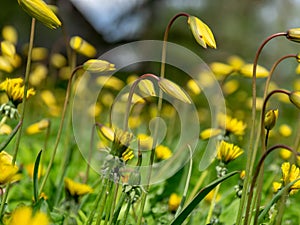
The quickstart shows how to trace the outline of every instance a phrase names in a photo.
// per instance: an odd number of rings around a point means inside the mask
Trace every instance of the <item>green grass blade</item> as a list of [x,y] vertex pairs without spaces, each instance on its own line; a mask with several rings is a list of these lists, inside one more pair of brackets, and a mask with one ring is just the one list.
[[236,174],[240,172],[239,171],[235,171],[225,175],[225,176],[214,181],[199,191],[198,193],[192,200],[181,212],[171,223],[170,225],[181,225],[183,222],[196,207],[204,198],[207,194],[219,184]]
[[33,181],[33,187],[34,201],[37,202],[38,200],[38,177],[39,167],[42,151],[41,149],[37,156],[34,166]]

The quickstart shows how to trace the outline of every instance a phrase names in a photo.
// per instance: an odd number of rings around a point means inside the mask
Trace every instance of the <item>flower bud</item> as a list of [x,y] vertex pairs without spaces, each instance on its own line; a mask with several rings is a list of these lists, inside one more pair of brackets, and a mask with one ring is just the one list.
[[13,57],[16,53],[16,50],[14,45],[9,41],[2,41],[1,44],[1,50],[2,54],[9,57]]
[[45,2],[41,0],[18,0],[19,5],[23,8],[23,10],[27,13],[32,17],[35,18],[41,22],[46,26],[52,29],[56,29],[57,27],[61,26],[61,22],[57,17],[55,14]]
[[216,47],[216,43],[212,32],[208,26],[206,24],[196,17],[192,16],[189,16],[188,21],[188,23],[195,39],[203,48],[207,48],[207,46],[208,46],[215,49]]
[[110,62],[103,60],[93,59],[91,59],[87,61],[83,64],[83,69],[90,72],[99,72],[110,71],[114,71],[115,69],[115,65],[110,63]]
[[73,49],[78,53],[88,57],[94,57],[96,54],[96,49],[89,43],[80,37],[79,36],[75,36],[70,39],[70,45],[72,49]]
[[[253,75],[253,64],[247,64],[243,66],[242,65],[241,71],[240,69],[241,74],[247,77],[252,77]],[[256,77],[259,78],[263,78],[268,76],[269,75],[269,71],[265,68],[259,65],[257,65],[256,70]]]
[[158,81],[158,84],[162,91],[163,91],[173,97],[183,102],[191,104],[191,101],[184,91],[176,84],[168,79],[162,78]]
[[4,39],[5,40],[11,42],[13,44],[17,44],[18,36],[16,29],[12,26],[8,26],[10,25],[6,26],[2,29],[2,35]]
[[287,33],[286,37],[290,40],[296,42],[300,42],[300,28],[292,28],[293,29],[289,29],[287,32]]
[[143,80],[140,80],[138,84],[139,88],[141,91],[149,96],[156,96],[156,92],[155,91],[154,86],[151,80],[145,79],[141,79]]
[[296,107],[300,109],[300,91],[294,91],[289,94],[289,98],[290,102],[292,102]]
[[223,63],[217,62],[215,62],[211,64],[210,67],[213,72],[216,76],[225,76],[231,74],[233,71],[234,73],[234,68],[231,66]]
[[274,127],[278,118],[278,109],[274,110],[269,110],[266,114],[264,120],[265,129],[270,130]]

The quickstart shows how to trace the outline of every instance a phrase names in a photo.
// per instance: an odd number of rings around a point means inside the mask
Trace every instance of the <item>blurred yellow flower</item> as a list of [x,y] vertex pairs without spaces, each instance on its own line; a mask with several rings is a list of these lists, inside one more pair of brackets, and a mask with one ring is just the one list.
[[50,115],[55,116],[59,116],[61,111],[61,110],[57,104],[56,98],[55,97],[53,93],[49,90],[43,90],[45,91],[41,91],[40,96],[42,100],[46,105],[49,109],[48,112],[49,110]]
[[107,126],[100,124],[99,129],[100,133],[107,139],[110,141],[114,141],[115,135],[115,133],[113,129]]
[[201,90],[199,86],[196,82],[195,80],[191,79],[187,82],[187,86],[188,88],[193,94],[198,95],[201,93]]
[[107,88],[110,88],[114,90],[121,90],[124,86],[124,82],[118,78],[113,76],[109,77],[105,76],[99,76],[96,80],[97,84],[98,84]]
[[56,68],[61,68],[65,66],[67,64],[67,60],[65,56],[59,53],[55,53],[51,55],[50,60],[51,65],[55,67]]
[[161,145],[157,146],[155,150],[156,158],[159,160],[165,160],[171,157],[172,156],[172,152],[169,148],[169,147]]
[[285,149],[281,149],[279,153],[280,157],[285,160],[289,159],[291,157],[292,153],[293,152],[289,152],[291,151]]
[[283,137],[287,137],[291,136],[292,132],[292,131],[291,127],[286,124],[282,124],[279,128],[279,134],[283,136]]
[[221,77],[226,76],[234,72],[234,68],[231,66],[224,63],[219,62],[215,62],[210,64],[210,67],[213,72],[217,77]]
[[231,143],[226,142],[222,140],[219,144],[217,148],[217,159],[224,163],[225,164],[227,164],[232,161],[238,157],[243,154],[243,150],[239,147]]
[[224,134],[227,135],[232,134],[237,135],[239,136],[244,135],[245,130],[247,125],[242,121],[239,120],[235,118],[233,118],[227,115],[221,114],[218,116],[219,126],[223,129],[224,129],[226,133]]
[[205,140],[216,136],[222,133],[222,130],[221,129],[213,128],[209,128],[204,130],[200,133],[200,138],[203,140]]
[[76,182],[69,178],[66,178],[64,179],[65,189],[67,193],[68,194],[78,200],[78,197],[88,194],[93,192],[93,190],[89,185]]
[[46,129],[50,126],[50,121],[47,119],[43,119],[39,121],[35,123],[34,123],[27,127],[26,132],[26,133],[31,135],[34,134],[39,133]]
[[2,54],[9,57],[13,57],[16,53],[16,50],[14,44],[13,44],[9,41],[2,41],[1,44],[1,50]]
[[[215,194],[215,189],[214,189],[211,191],[205,196],[204,200],[209,203],[211,203],[212,200]],[[218,193],[217,192],[216,201],[217,202],[221,199],[221,195]]]
[[1,56],[0,57],[0,70],[8,73],[11,73],[14,69],[13,65],[12,65],[7,57]]
[[[31,164],[27,164],[25,167],[26,170],[30,178],[33,178],[34,168],[34,163],[29,163]],[[44,168],[41,167],[41,165],[39,166],[38,175],[38,179],[42,176],[43,176],[45,172]]]
[[1,170],[0,177],[0,186],[8,183],[12,183],[17,181],[21,179],[21,174],[18,174],[19,169],[17,166],[12,164],[12,156],[7,153],[8,152],[3,151],[1,152],[0,153],[0,172]]
[[48,70],[46,66],[42,64],[38,64],[34,66],[33,69],[30,74],[29,79],[29,83],[34,86],[36,86],[40,85],[42,81],[46,79],[48,72]]
[[194,16],[189,16],[188,19],[188,23],[192,32],[193,35],[196,40],[203,48],[207,48],[207,46],[208,46],[215,49],[216,48],[216,44],[213,33],[212,32],[208,26],[202,21],[198,18]]
[[[282,172],[282,175],[283,185],[286,185],[300,178],[300,171],[298,167],[294,164],[291,165],[289,162],[286,162],[282,164],[281,168]],[[300,180],[299,180],[291,186],[289,190],[290,194],[295,194],[300,188]]]
[[71,48],[77,52],[78,53],[88,57],[93,57],[95,56],[97,52],[94,46],[93,46],[89,43],[80,37],[78,36],[73,36],[70,40],[70,44]]
[[169,198],[168,205],[169,209],[171,212],[175,212],[178,208],[180,204],[181,200],[181,198],[178,194],[174,193],[172,193]]
[[[11,79],[7,78],[6,80],[1,83],[0,84],[0,91],[5,91],[10,101],[17,107],[18,104],[22,102],[24,94],[23,78],[15,78]],[[27,98],[31,97],[31,96],[35,95],[35,91],[31,88],[27,90]]]
[[10,219],[8,220],[8,224],[6,225],[50,225],[50,221],[46,214],[42,212],[39,211],[34,213],[32,209],[33,208],[31,208],[27,206],[21,206],[23,207],[18,207],[12,214]]
[[97,72],[114,71],[116,69],[114,64],[113,64],[109,62],[104,60],[95,59],[91,59],[87,61],[83,64],[83,69],[90,72]]
[[19,5],[23,8],[23,10],[27,13],[32,17],[35,18],[41,22],[46,26],[52,29],[56,29],[57,27],[61,26],[61,22],[60,21],[55,14],[45,2],[41,0],[18,0]]
[[12,132],[12,128],[8,125],[6,124],[4,124],[0,126],[0,135],[8,135]]
[[[245,64],[245,66],[244,64],[240,70],[240,73],[246,77],[252,77],[253,75],[253,64]],[[265,68],[259,65],[257,65],[256,70],[256,77],[259,78],[263,78],[268,76],[269,75],[269,71]]]
[[11,43],[16,45],[18,40],[18,35],[16,30],[13,26],[7,25],[3,27],[2,31],[2,35],[3,39],[11,42]]
[[132,150],[128,148],[128,149],[125,150],[122,154],[122,159],[126,162],[131,159],[134,158],[134,154]]
[[279,191],[278,190],[281,188],[282,184],[279,182],[273,182],[272,185],[273,189],[273,193],[274,191],[275,193]]
[[153,138],[150,136],[146,134],[140,133],[142,134],[138,134],[137,137],[138,141],[139,139],[141,149],[144,150],[151,150],[153,143]]
[[229,95],[233,93],[237,90],[238,90],[239,86],[239,82],[236,80],[230,80],[226,82],[225,82],[222,87],[224,94]]
[[237,71],[241,69],[241,68],[245,63],[243,59],[238,56],[232,55],[234,56],[230,56],[227,60],[228,64],[233,67],[235,71]]

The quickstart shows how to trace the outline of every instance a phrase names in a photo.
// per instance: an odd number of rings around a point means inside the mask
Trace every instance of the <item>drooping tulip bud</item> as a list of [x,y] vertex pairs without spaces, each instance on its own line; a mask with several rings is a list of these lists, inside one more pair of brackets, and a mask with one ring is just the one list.
[[270,130],[274,127],[278,118],[278,109],[274,110],[269,110],[266,114],[264,120],[265,129]]
[[95,56],[97,52],[94,46],[93,46],[89,43],[80,37],[79,36],[75,36],[70,39],[70,44],[71,48],[75,50],[78,53],[88,57],[93,57]]
[[294,91],[289,94],[289,99],[296,107],[300,109],[300,91]]
[[300,28],[292,28],[293,29],[289,29],[287,32],[287,33],[286,37],[290,40],[296,42],[300,42]]
[[83,69],[90,72],[97,72],[114,71],[115,69],[115,65],[109,62],[104,60],[94,59],[89,59],[91,60],[87,60],[83,65]]

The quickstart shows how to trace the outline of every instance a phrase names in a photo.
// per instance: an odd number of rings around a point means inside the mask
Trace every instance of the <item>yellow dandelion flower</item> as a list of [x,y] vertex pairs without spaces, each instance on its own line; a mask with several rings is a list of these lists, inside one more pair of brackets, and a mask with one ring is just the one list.
[[68,194],[78,200],[78,197],[88,194],[93,192],[93,190],[89,185],[76,182],[69,178],[66,178],[64,179],[65,189],[67,193]]
[[156,158],[159,160],[165,160],[171,157],[172,155],[172,151],[166,146],[161,145],[157,146],[155,150]]
[[122,159],[126,162],[133,158],[134,158],[134,154],[132,150],[130,149],[126,149],[125,152],[122,153]]
[[247,125],[242,121],[239,120],[235,118],[233,118],[227,115],[221,114],[218,116],[219,126],[223,129],[224,129],[226,133],[225,135],[233,134],[239,136],[244,135],[245,130]]
[[238,157],[243,154],[243,150],[239,147],[233,144],[226,142],[222,140],[219,144],[217,149],[217,159],[226,164],[232,161]]
[[47,119],[43,119],[39,121],[35,123],[34,123],[27,127],[26,132],[26,133],[31,135],[34,134],[39,133],[48,128],[50,124],[50,121]]
[[19,168],[15,165],[12,164],[12,156],[7,153],[8,152],[3,151],[1,152],[0,153],[0,172],[1,170],[0,177],[0,186],[8,183],[12,183],[17,181],[21,179],[21,175],[19,174],[18,173]]
[[222,130],[221,129],[213,128],[209,128],[204,130],[200,133],[200,138],[203,140],[205,140],[216,136],[222,133]]
[[21,225],[19,224],[26,225],[48,225],[50,224],[50,220],[49,219],[45,213],[39,211],[34,213],[33,212],[32,208],[31,208],[27,206],[23,206],[18,208],[12,213],[11,219],[10,217],[8,224],[9,225]]
[[181,200],[181,198],[178,194],[174,193],[172,193],[169,198],[168,204],[169,208],[169,209],[171,212],[175,212],[178,208],[180,204]]
[[[11,79],[7,78],[6,80],[1,83],[0,84],[0,91],[5,91],[10,101],[16,106],[20,103],[21,103],[23,99],[24,93],[23,79],[21,78],[15,78]],[[27,98],[31,97],[31,96],[35,95],[35,93],[34,89],[30,88],[27,92]]]
[[282,186],[283,185],[279,182],[274,182],[272,183],[273,191],[274,193],[278,192],[278,191]]
[[[299,178],[300,178],[300,169],[294,164],[291,165],[289,162],[286,162],[282,164],[281,168],[282,172],[282,176],[283,184],[285,185],[289,184],[289,183],[294,181]],[[290,187],[290,194],[295,194],[300,188],[300,180],[299,180]]]
[[138,141],[139,139],[141,149],[144,150],[151,150],[153,143],[153,138],[150,136],[146,134],[140,133],[142,134],[138,134],[137,137]]

